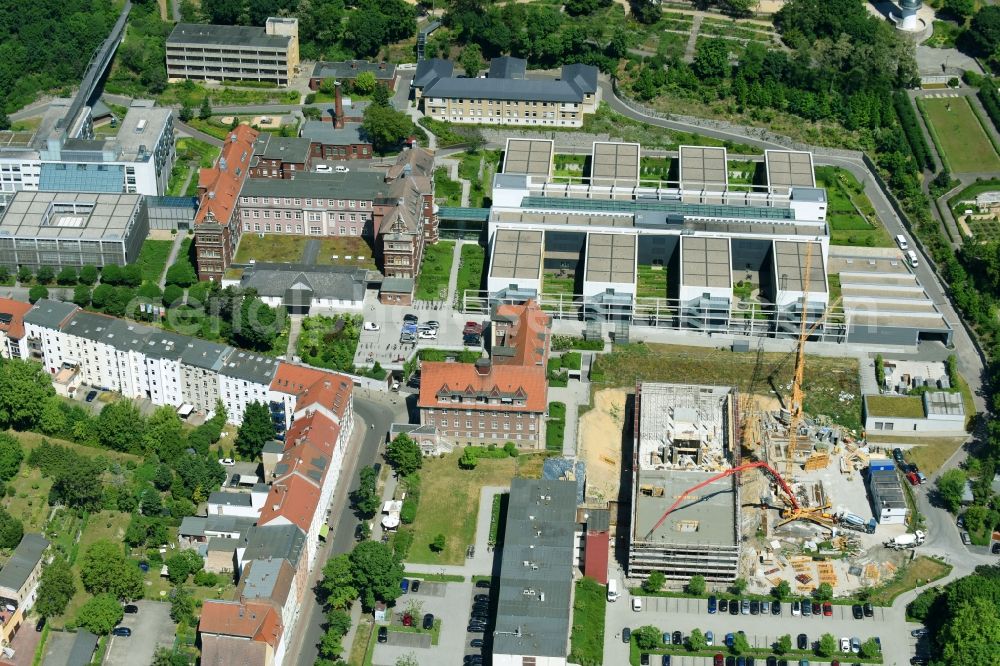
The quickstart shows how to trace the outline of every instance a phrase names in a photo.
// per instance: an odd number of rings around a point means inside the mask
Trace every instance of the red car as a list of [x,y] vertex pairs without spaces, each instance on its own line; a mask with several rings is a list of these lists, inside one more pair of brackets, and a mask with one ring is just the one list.
[[724,658],[722,654],[718,653],[714,655],[714,659],[713,666],[724,666]]
[[906,474],[906,476],[909,481],[911,485],[916,486],[920,484],[919,479],[915,473],[911,472]]
[[823,604],[823,615],[828,617],[832,615],[832,605],[829,601]]
[[402,620],[403,626],[409,627],[413,625],[413,619],[412,615],[407,613],[408,614],[404,614]]

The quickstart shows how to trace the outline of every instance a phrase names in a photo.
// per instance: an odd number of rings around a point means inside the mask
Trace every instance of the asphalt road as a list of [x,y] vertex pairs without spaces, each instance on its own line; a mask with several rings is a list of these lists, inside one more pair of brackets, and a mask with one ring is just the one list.
[[331,557],[351,551],[355,545],[354,531],[358,522],[349,508],[347,500],[350,492],[358,488],[358,469],[374,463],[391,423],[401,420],[407,420],[404,413],[398,413],[401,408],[388,402],[395,394],[386,394],[386,401],[376,401],[359,397],[356,390],[354,401],[355,412],[363,422],[357,425],[366,429],[363,441],[357,455],[347,454],[347,463],[341,480],[335,493],[329,520],[331,537],[319,552],[299,618],[286,657],[286,662],[290,664],[314,664],[318,656],[317,646],[323,633],[324,614],[313,593],[314,586],[321,576],[323,565]]

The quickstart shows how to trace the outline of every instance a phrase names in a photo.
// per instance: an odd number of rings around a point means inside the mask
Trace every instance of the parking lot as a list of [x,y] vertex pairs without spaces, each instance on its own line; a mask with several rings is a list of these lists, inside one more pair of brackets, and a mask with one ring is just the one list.
[[[473,584],[469,582],[461,583],[444,583],[421,581],[418,592],[405,594],[398,598],[392,612],[397,615],[403,612],[411,600],[418,600],[422,603],[421,613],[431,613],[442,622],[438,645],[430,645],[430,634],[393,632],[390,627],[387,643],[376,643],[373,659],[373,666],[394,666],[399,657],[412,653],[420,664],[441,664],[460,663],[463,652],[468,645],[466,630],[471,604]],[[421,618],[414,618],[417,624]]]
[[[872,618],[854,619],[851,606],[833,604],[833,616],[792,616],[790,603],[782,603],[782,615],[735,615],[707,612],[707,599],[643,597],[643,609],[638,612],[632,611],[630,596],[623,595],[617,602],[608,604],[605,634],[605,663],[624,663],[629,649],[621,640],[622,628],[627,627],[633,630],[646,625],[655,626],[662,632],[680,631],[686,638],[694,628],[713,632],[716,646],[723,643],[726,633],[744,631],[751,647],[769,648],[783,635],[790,634],[794,642],[800,633],[805,633],[811,647],[824,633],[830,633],[839,641],[841,637],[858,637],[861,643],[876,635],[882,643],[884,664],[906,666],[913,655],[916,642],[909,632],[921,625],[904,622],[894,616],[886,608],[874,607]],[[691,657],[674,657],[671,664],[699,664],[712,662]],[[841,654],[837,658],[849,664],[853,655]],[[826,663],[809,657],[810,663]],[[724,646],[718,650],[726,654]]]
[[106,666],[132,666],[151,663],[157,646],[169,647],[173,645],[176,626],[169,616],[170,607],[168,603],[149,601],[138,601],[134,603],[140,608],[138,614],[126,614],[120,625],[132,629],[132,635],[128,637],[110,636],[105,662]]

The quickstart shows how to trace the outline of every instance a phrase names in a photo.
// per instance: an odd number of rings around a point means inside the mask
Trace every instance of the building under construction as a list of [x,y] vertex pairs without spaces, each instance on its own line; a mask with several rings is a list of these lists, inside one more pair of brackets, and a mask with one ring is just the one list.
[[645,382],[637,385],[636,392],[633,457],[632,520],[629,545],[629,577],[644,578],[653,571],[661,571],[669,579],[686,580],[695,574],[711,581],[732,581],[737,577],[740,555],[739,487],[736,475],[715,480],[685,496],[686,491],[731,468],[739,455],[736,432],[737,391],[727,387],[670,384]]

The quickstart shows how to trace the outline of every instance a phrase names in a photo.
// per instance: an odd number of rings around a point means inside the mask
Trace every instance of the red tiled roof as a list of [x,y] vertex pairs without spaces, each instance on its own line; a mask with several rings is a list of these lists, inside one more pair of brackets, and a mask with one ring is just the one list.
[[281,362],[270,387],[272,390],[297,396],[296,410],[313,405],[319,405],[333,412],[339,417],[343,416],[350,401],[353,384],[350,379],[337,373]]
[[239,125],[228,134],[219,159],[211,168],[200,169],[198,185],[199,189],[204,191],[195,219],[196,224],[202,223],[210,211],[219,224],[227,224],[232,216],[242,184],[247,177],[254,144],[260,133],[246,125]]
[[258,521],[258,526],[263,526],[282,518],[297,526],[304,532],[308,533],[314,515],[319,508],[320,489],[301,476],[297,475],[292,475],[272,484],[271,489],[265,501],[265,505]]
[[604,532],[587,533],[585,540],[585,548],[584,575],[595,578],[600,583],[606,586],[608,575],[609,549],[609,532]]
[[285,435],[286,451],[301,443],[310,443],[329,455],[332,453],[340,434],[341,427],[323,412],[314,412],[306,416],[296,419]]
[[277,391],[293,395],[299,395],[315,383],[331,375],[329,372],[316,368],[308,367],[284,362],[280,362],[274,377],[270,386],[271,390]]
[[278,614],[270,604],[259,602],[241,603],[232,601],[208,600],[204,602],[199,625],[199,632],[209,634],[240,637],[267,643],[274,647],[278,645],[283,630]]
[[[520,366],[510,365],[492,366],[486,374],[481,374],[474,364],[442,362],[426,362],[421,365],[421,386],[418,406],[422,408],[461,408],[491,411],[517,411],[544,412],[547,405],[547,385],[545,368],[538,366]],[[481,394],[488,397],[513,396],[525,400],[525,406],[476,404],[471,408],[468,403],[438,403],[438,395],[443,392],[458,393],[473,399]]]
[[304,476],[317,487],[321,486],[330,465],[330,452],[333,447],[333,442],[326,444],[312,441],[306,439],[286,446],[281,459],[276,467],[276,482],[295,474]]
[[202,648],[200,658],[200,666],[229,666],[236,664],[243,666],[267,666],[272,660],[268,658],[267,644],[261,642],[226,636],[207,635],[202,638]]
[[0,298],[0,314],[10,315],[11,319],[10,324],[0,322],[0,330],[5,331],[10,338],[15,339],[21,339],[24,335],[24,328],[23,317],[33,306],[29,303],[6,298]]
[[520,305],[510,304],[502,304],[497,307],[496,314],[503,317],[514,319],[514,323],[508,324],[508,332],[504,346],[514,349],[513,356],[496,356],[493,362],[505,365],[544,365],[547,360],[551,322],[551,318],[532,299]]

